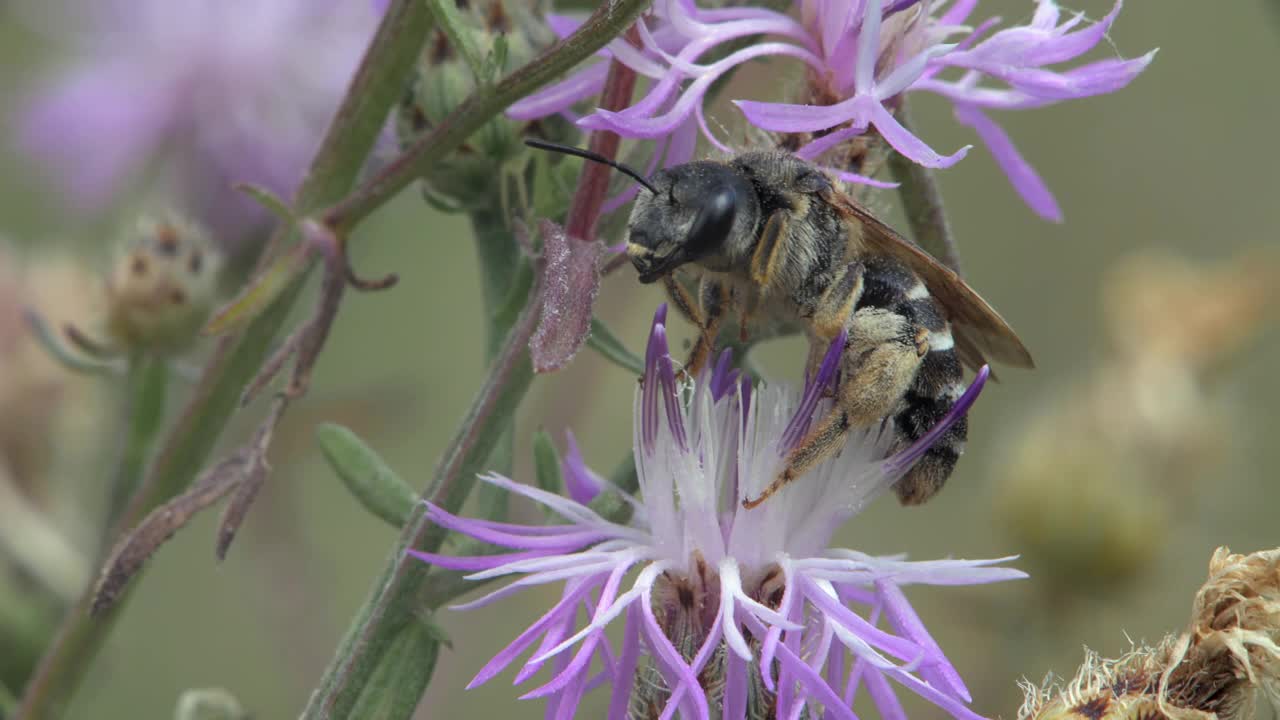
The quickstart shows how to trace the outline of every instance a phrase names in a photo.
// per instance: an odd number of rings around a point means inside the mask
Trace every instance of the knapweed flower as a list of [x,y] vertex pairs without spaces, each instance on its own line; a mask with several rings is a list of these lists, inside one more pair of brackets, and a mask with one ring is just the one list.
[[74,42],[70,64],[19,107],[19,144],[58,180],[73,203],[92,210],[120,196],[124,186],[144,170],[158,168],[177,194],[165,200],[184,206],[221,238],[238,235],[267,217],[254,204],[231,189],[234,183],[248,181],[287,197],[296,187],[373,33],[379,16],[368,3],[327,0],[110,0],[42,8],[59,35],[66,31]]
[[[563,583],[561,599],[497,655],[476,676],[469,686],[484,684],[531,649],[515,680],[519,684],[550,664],[552,679],[523,696],[549,698],[548,717],[571,718],[585,692],[602,683],[611,684],[610,717],[801,717],[854,718],[850,703],[863,688],[887,718],[904,718],[893,685],[921,696],[960,720],[977,720],[964,683],[907,601],[902,588],[910,584],[965,585],[1024,577],[1020,571],[994,566],[1001,560],[912,562],[828,546],[833,532],[899,478],[937,437],[967,412],[987,377],[983,371],[946,419],[919,443],[896,454],[886,452],[890,435],[881,427],[854,436],[843,450],[754,510],[743,509],[743,499],[757,496],[782,467],[783,457],[830,402],[822,397],[834,377],[845,338],[834,343],[819,371],[798,395],[778,387],[752,387],[729,368],[729,355],[693,381],[679,380],[668,350],[662,309],[657,313],[648,344],[645,373],[636,397],[634,438],[640,495],[626,497],[634,511],[627,525],[609,521],[584,504],[607,486],[572,453],[565,465],[569,498],[492,475],[483,480],[538,502],[563,517],[561,524],[538,526],[460,518],[429,504],[428,515],[442,527],[513,550],[501,555],[462,558],[414,552],[421,560],[444,567],[472,571],[472,579],[515,577],[509,585],[462,607],[480,606],[540,584]],[[604,632],[615,623],[623,625],[621,647],[613,647]]]
[[[1155,51],[1134,59],[1109,58],[1057,70],[1090,51],[1106,37],[1121,8],[1120,0],[1103,19],[1088,23],[1083,13],[1065,17],[1055,0],[1039,0],[1029,24],[998,28],[999,17],[968,25],[978,0],[796,0],[798,19],[762,8],[701,9],[691,0],[658,0],[652,16],[638,22],[639,48],[621,39],[610,45],[608,55],[652,80],[647,95],[621,112],[598,110],[578,121],[583,128],[607,129],[632,138],[665,138],[695,120],[708,140],[727,153],[730,149],[709,130],[703,113],[707,92],[718,78],[747,61],[768,57],[790,58],[805,65],[807,81],[795,104],[738,99],[734,102],[750,124],[763,130],[794,135],[797,155],[816,160],[845,141],[874,132],[905,158],[930,168],[947,168],[963,157],[967,147],[944,156],[902,125],[893,115],[905,94],[925,91],[951,100],[957,120],[975,129],[1029,207],[1046,219],[1061,220],[1061,212],[1049,190],[986,111],[1030,109],[1122,89],[1148,65]],[[599,91],[605,73],[601,63],[517,104],[510,111],[524,116],[561,111]],[[702,60],[750,37],[764,38],[708,63]],[[564,33],[574,25],[555,17],[552,28]],[[847,172],[846,180],[866,182],[870,179]]]

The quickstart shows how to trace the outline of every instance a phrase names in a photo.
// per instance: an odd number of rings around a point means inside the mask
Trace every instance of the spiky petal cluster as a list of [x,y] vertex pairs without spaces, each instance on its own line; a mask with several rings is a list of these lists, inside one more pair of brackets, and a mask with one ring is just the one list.
[[[986,379],[985,369],[940,426],[913,447],[889,456],[884,428],[855,435],[843,451],[754,510],[743,509],[742,500],[758,495],[782,467],[783,457],[829,403],[821,398],[835,375],[845,338],[834,343],[820,370],[799,395],[772,386],[753,389],[731,369],[728,354],[693,383],[679,382],[668,351],[662,307],[655,318],[646,354],[646,371],[636,399],[634,442],[641,495],[625,497],[635,510],[628,525],[608,521],[584,504],[607,486],[572,450],[564,467],[572,499],[491,475],[483,480],[538,502],[564,518],[558,525],[534,526],[461,518],[429,504],[427,513],[440,526],[510,549],[506,554],[467,558],[413,553],[427,563],[473,572],[472,579],[515,578],[509,585],[462,607],[477,607],[542,584],[563,583],[561,599],[489,662],[470,684],[485,684],[532,647],[515,680],[519,684],[550,664],[552,679],[524,696],[549,698],[549,717],[572,717],[584,693],[600,683],[612,684],[609,718],[625,718],[634,694],[649,692],[658,676],[667,717],[678,710],[686,718],[744,718],[748,703],[767,695],[783,718],[823,708],[829,718],[855,718],[849,706],[863,688],[887,718],[904,718],[893,687],[906,688],[961,720],[978,720],[963,682],[905,598],[902,587],[914,583],[952,585],[975,584],[1022,577],[1020,571],[994,566],[1000,560],[911,562],[829,547],[832,532],[892,484],[939,435],[967,412]],[[613,623],[624,623],[621,648],[612,647],[604,632]],[[589,673],[596,658],[603,670]]]
[[249,181],[286,197],[292,193],[341,98],[379,17],[367,3],[326,0],[105,0],[90,3],[47,1],[28,11],[46,31],[76,39],[70,63],[18,108],[19,140],[25,151],[48,169],[75,203],[92,209],[120,196],[126,183],[146,169],[163,169],[163,181],[177,189],[178,197],[167,198],[199,217],[220,239],[266,217],[253,204],[233,191],[232,183]]
[[[766,131],[813,134],[814,139],[799,149],[798,154],[812,160],[844,141],[873,130],[899,153],[924,167],[947,168],[965,156],[967,148],[941,155],[893,116],[903,94],[926,91],[951,100],[958,121],[974,128],[1027,204],[1045,219],[1060,220],[1062,215],[1050,191],[986,111],[1036,108],[1062,101],[1108,93],[1124,87],[1148,65],[1155,51],[1133,60],[1109,58],[1061,70],[1054,67],[1080,58],[1104,40],[1122,7],[1119,0],[1107,16],[1090,24],[1082,13],[1065,18],[1055,0],[1038,0],[1030,23],[997,29],[998,17],[968,26],[978,0],[796,0],[798,19],[762,8],[701,9],[691,0],[658,0],[651,16],[638,23],[639,48],[621,39],[611,45],[607,54],[652,80],[647,95],[620,113],[599,110],[578,121],[583,128],[612,130],[626,137],[664,139],[695,121],[709,140],[725,151],[731,150],[709,131],[703,114],[706,94],[716,80],[744,62],[767,57],[792,59],[807,67],[808,88],[796,104],[739,99],[735,101],[749,123]],[[511,112],[528,117],[560,111],[599,92],[606,68],[600,63],[516,105]],[[710,62],[703,60],[756,36],[762,38]],[[572,29],[571,22],[555,19],[558,31]],[[850,173],[847,180],[869,181]]]

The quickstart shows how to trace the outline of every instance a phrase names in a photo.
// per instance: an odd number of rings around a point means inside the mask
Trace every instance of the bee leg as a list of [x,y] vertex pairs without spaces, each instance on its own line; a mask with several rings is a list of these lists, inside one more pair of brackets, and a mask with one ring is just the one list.
[[711,351],[727,305],[727,293],[720,283],[703,278],[700,289],[701,303],[697,303],[686,289],[670,274],[663,278],[664,287],[675,308],[693,324],[699,328],[699,336],[682,371],[683,376],[693,376],[700,371]]
[[825,417],[817,427],[811,430],[799,444],[788,453],[786,466],[766,489],[756,498],[743,500],[742,504],[744,508],[751,509],[761,504],[811,467],[821,461],[841,447],[850,429],[849,416],[838,405]]
[[700,328],[704,327],[704,322],[701,311],[693,298],[680,282],[676,280],[673,274],[668,274],[662,277],[663,286],[669,299],[678,312],[692,324]]
[[701,326],[701,332],[693,347],[688,361],[685,365],[684,372],[691,376],[696,375],[706,363],[712,352],[729,303],[729,292],[721,283],[704,277],[700,286],[701,304],[704,322]]
[[[850,324],[855,307],[863,292],[865,267],[861,262],[852,262],[837,270],[826,289],[813,306],[809,332],[810,346],[806,369],[807,377],[813,377],[817,372],[832,341]],[[827,390],[825,394],[832,397],[835,390]]]
[[912,383],[923,357],[918,348],[919,329],[903,315],[879,308],[865,308],[855,313],[849,340],[842,359],[843,374],[835,407],[787,454],[785,467],[769,487],[756,499],[743,502],[745,508],[755,507],[787,484],[841,449],[850,430],[870,427],[891,414]]

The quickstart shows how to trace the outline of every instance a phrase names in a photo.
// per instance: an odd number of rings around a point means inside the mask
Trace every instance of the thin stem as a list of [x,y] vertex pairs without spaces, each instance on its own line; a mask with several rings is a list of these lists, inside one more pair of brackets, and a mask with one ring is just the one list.
[[[595,226],[608,191],[612,168],[601,163],[588,162],[583,169],[566,219],[566,232],[571,239],[582,241],[593,241]],[[610,65],[600,100],[600,108],[610,111],[621,111],[630,104],[637,78],[636,72],[615,59]],[[610,131],[598,130],[591,133],[588,144],[589,150],[612,161],[616,156],[622,138]]]
[[[390,111],[401,95],[429,31],[428,13],[420,0],[394,0],[364,57],[300,187],[294,205],[303,215],[336,200],[354,184],[357,174],[374,145]],[[241,389],[256,374],[303,288],[306,272],[302,274],[242,332],[226,336],[214,352],[178,421],[170,428],[143,483],[122,514],[116,531],[134,526],[152,510],[182,490],[197,475],[238,404]],[[15,720],[42,720],[61,716],[93,657],[97,654],[124,603],[124,597],[103,616],[90,617],[92,586],[71,609],[29,683]],[[293,235],[292,228],[282,224],[273,236],[271,247],[282,247]]]
[[341,233],[362,219],[410,183],[418,179],[437,157],[450,153],[490,119],[515,102],[548,83],[594,53],[624,31],[649,4],[652,0],[605,0],[575,32],[491,87],[479,87],[437,126],[378,174],[324,213],[324,222]]
[[[890,152],[889,157],[889,167],[896,180],[900,183],[899,192],[913,237],[918,245],[957,273],[961,273],[960,255],[956,241],[947,219],[941,194],[932,170],[906,159],[900,153]],[[914,130],[907,101],[903,97],[896,114],[900,123],[910,131]]]
[[[302,715],[304,720],[350,717],[399,633],[416,623],[418,591],[427,575],[420,563],[405,554],[405,549],[414,548],[430,552],[438,551],[448,532],[428,520],[421,505],[405,526],[371,595],[355,619]],[[429,502],[455,513],[465,500],[479,472],[510,423],[534,376],[527,346],[539,319],[539,281],[534,282],[526,307],[508,333],[480,391],[437,467],[434,478],[424,495]],[[425,671],[412,676],[396,693],[422,693],[431,675]]]
[[[129,360],[125,419],[127,423],[121,457],[110,490],[108,510],[103,527],[108,532],[115,528],[120,517],[142,480],[151,448],[163,422],[169,378],[169,367],[163,359],[135,356]],[[103,546],[109,549],[111,537],[105,537]]]

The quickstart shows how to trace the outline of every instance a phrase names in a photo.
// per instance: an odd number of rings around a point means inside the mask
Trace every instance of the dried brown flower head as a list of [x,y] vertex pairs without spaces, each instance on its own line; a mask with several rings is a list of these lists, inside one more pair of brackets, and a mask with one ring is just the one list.
[[1211,559],[1208,579],[1197,593],[1187,629],[1179,636],[1169,635],[1154,647],[1141,647],[1118,659],[1103,659],[1090,651],[1074,677],[1066,683],[1023,684],[1026,697],[1017,720],[1252,720],[1256,689],[1262,689],[1273,704],[1280,703],[1280,576],[1280,549],[1237,556],[1220,547]]

